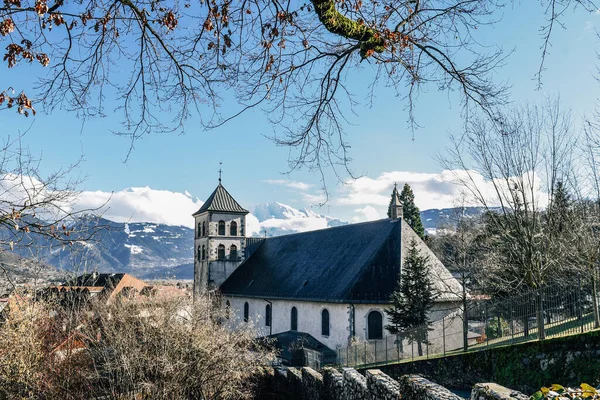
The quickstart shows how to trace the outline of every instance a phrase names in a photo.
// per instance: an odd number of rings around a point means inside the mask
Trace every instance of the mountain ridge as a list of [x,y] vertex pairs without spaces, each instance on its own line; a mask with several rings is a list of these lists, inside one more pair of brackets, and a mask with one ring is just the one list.
[[[116,222],[101,218],[97,219],[90,218],[86,223],[106,227],[97,233],[93,241],[77,244],[71,248],[49,249],[41,252],[41,261],[58,269],[79,272],[96,270],[102,272],[127,272],[144,279],[172,278],[181,279],[193,279],[194,229],[179,225],[170,225],[151,222]],[[267,237],[308,231],[349,224],[347,221],[315,212],[309,208],[298,209],[279,202],[270,202],[256,205],[248,219],[248,231],[252,236]],[[440,224],[451,222],[451,217],[456,214],[456,208],[423,210],[421,214],[423,224],[428,234],[434,234]],[[468,217],[482,214],[482,208],[470,207],[464,211]],[[19,256],[24,257],[27,252],[21,252]]]

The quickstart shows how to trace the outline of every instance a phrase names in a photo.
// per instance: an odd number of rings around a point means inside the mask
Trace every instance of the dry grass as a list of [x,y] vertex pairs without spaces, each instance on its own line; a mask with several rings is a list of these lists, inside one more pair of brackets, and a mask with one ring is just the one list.
[[252,397],[251,378],[255,371],[271,360],[271,354],[254,340],[254,332],[247,330],[228,331],[223,323],[225,312],[218,298],[212,301],[204,297],[193,303],[188,299],[150,299],[118,302],[108,306],[100,302],[93,302],[78,311],[55,307],[49,304],[26,302],[13,304],[4,325],[0,327],[0,398],[100,398],[123,399],[131,398],[208,399],[243,399]]

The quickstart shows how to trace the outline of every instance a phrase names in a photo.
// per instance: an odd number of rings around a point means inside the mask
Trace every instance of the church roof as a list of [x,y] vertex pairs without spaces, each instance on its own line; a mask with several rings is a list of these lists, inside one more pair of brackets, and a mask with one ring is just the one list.
[[[460,293],[460,285],[407,224],[400,219],[384,219],[371,222],[334,227],[315,231],[268,238],[231,275],[221,286],[221,292],[226,295],[245,297],[292,299],[311,301],[338,302],[389,303],[389,299],[397,284],[401,261],[401,248],[407,246],[413,238],[418,239],[430,257],[431,262],[432,284],[447,294],[450,287],[454,293]],[[437,300],[455,300],[453,296],[442,295]]]
[[248,213],[229,193],[220,182],[217,187],[197,212],[193,214],[193,216],[208,211],[230,212],[237,213]]

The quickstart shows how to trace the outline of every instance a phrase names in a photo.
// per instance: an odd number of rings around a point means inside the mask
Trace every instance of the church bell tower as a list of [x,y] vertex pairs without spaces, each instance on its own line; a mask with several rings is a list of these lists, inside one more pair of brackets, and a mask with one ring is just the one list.
[[219,181],[218,185],[199,210],[192,215],[195,219],[195,228],[194,287],[194,295],[208,290],[218,288],[244,260],[244,256],[246,244],[246,217],[249,212],[241,206],[229,193],[222,184],[221,177],[221,171],[219,171]]

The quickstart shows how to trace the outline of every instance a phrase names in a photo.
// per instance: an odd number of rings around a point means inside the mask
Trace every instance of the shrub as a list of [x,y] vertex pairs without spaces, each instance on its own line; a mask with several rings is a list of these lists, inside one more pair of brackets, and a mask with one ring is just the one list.
[[559,400],[595,400],[600,399],[600,388],[595,388],[583,382],[579,388],[566,388],[557,384],[553,384],[550,388],[546,387],[542,387],[539,392],[534,393],[529,400],[555,399]]
[[0,398],[90,398],[97,397],[120,398],[166,398],[241,399],[251,397],[251,376],[257,368],[269,362],[273,358],[255,339],[252,330],[229,330],[221,323],[224,319],[224,311],[219,302],[201,296],[194,304],[190,299],[161,299],[125,300],[109,305],[92,301],[87,309],[76,312],[41,303],[27,303],[11,308],[5,325],[0,327]]

